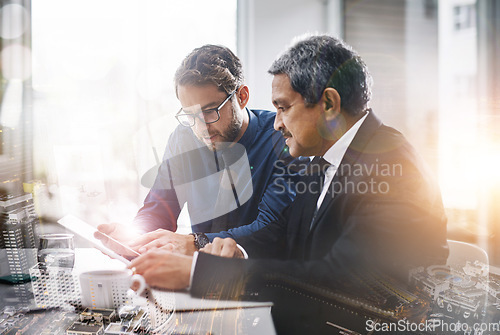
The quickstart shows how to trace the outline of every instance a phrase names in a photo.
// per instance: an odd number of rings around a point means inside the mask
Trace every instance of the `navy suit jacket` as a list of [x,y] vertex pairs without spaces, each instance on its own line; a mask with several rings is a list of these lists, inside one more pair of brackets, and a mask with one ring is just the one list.
[[[310,289],[318,291],[338,292],[349,297],[363,297],[374,292],[370,280],[380,280],[381,276],[404,282],[411,268],[445,262],[448,254],[446,239],[446,219],[439,190],[425,165],[401,133],[385,125],[370,111],[346,152],[323,202],[313,222],[314,208],[304,206],[311,193],[297,194],[295,201],[284,210],[280,218],[254,234],[237,240],[248,252],[250,259],[246,260],[222,258],[200,253],[195,268],[191,290],[193,295],[229,298],[241,298],[242,294],[258,295],[267,284],[279,282],[294,290]],[[305,175],[302,180],[306,184],[310,177]]]

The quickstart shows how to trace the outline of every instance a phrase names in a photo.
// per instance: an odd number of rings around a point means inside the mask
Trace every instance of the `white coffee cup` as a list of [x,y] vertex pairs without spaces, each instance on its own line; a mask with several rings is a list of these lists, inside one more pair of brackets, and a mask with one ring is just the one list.
[[82,296],[82,306],[92,308],[111,308],[116,309],[124,305],[130,304],[133,296],[133,291],[129,288],[134,284],[139,283],[139,288],[135,293],[139,295],[143,293],[147,286],[144,277],[138,274],[134,274],[129,270],[101,270],[85,272],[80,274],[80,281]]

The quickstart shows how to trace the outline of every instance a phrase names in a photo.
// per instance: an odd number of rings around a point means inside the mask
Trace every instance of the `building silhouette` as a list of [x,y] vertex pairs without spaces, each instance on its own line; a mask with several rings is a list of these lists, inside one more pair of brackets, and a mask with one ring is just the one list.
[[8,195],[0,196],[0,261],[2,265],[2,274],[10,281],[17,283],[29,280],[29,270],[37,261],[36,253],[38,236],[37,232],[38,218],[36,214],[33,201],[33,197],[31,193],[16,195]]

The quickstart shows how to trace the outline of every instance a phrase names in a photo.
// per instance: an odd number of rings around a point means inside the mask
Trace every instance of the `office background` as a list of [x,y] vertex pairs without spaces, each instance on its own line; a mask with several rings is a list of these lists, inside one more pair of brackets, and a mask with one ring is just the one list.
[[[179,107],[173,85],[173,75],[182,58],[195,47],[208,43],[223,44],[236,51],[242,60],[251,94],[250,107],[271,109],[271,76],[266,73],[273,59],[290,44],[293,37],[309,32],[327,32],[343,38],[356,49],[367,63],[374,79],[372,109],[389,125],[403,132],[423,156],[439,181],[449,220],[449,238],[474,243],[488,251],[491,265],[500,264],[500,185],[500,2],[492,0],[197,0],[167,1],[159,0],[89,0],[85,1],[47,0],[0,0],[1,91],[0,120],[0,189],[7,194],[21,193],[23,185],[34,192],[37,211],[44,220],[54,220],[69,212],[91,222],[131,222],[148,189],[139,182],[142,176],[160,160],[169,135],[177,124],[173,116]],[[181,231],[188,231],[185,212]]]

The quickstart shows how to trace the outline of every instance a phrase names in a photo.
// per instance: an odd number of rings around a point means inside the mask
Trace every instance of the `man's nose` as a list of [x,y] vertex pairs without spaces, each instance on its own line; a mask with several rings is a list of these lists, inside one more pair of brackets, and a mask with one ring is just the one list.
[[275,118],[274,123],[274,129],[277,131],[281,131],[284,127],[282,120],[281,113],[278,111]]

